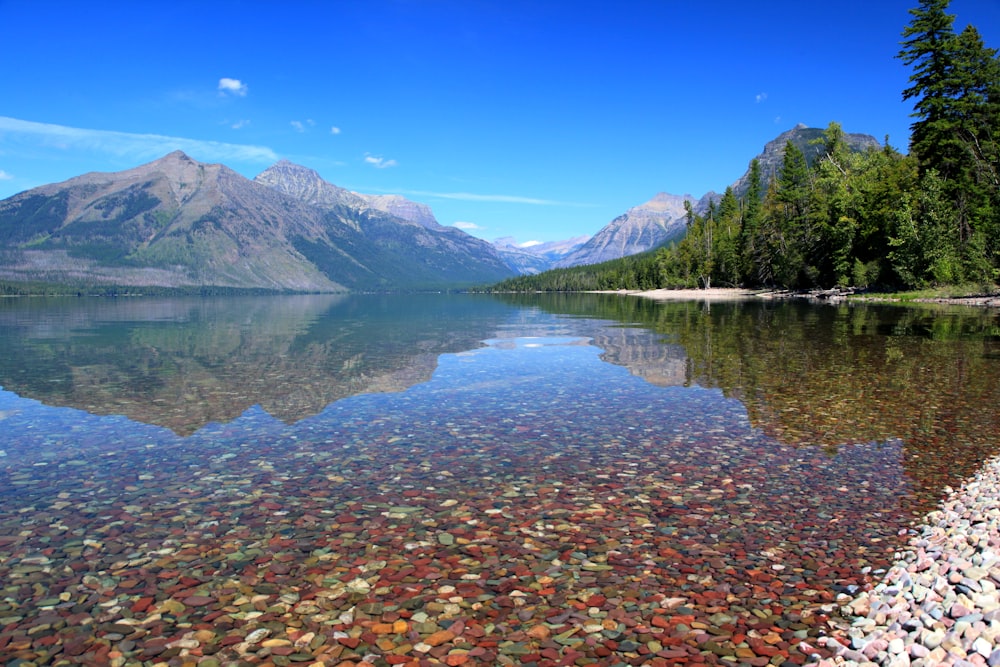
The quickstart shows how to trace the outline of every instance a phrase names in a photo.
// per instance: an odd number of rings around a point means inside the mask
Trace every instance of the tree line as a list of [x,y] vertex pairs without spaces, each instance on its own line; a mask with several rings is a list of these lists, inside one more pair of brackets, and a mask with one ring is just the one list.
[[832,122],[823,133],[821,155],[809,164],[802,150],[788,141],[778,173],[764,175],[757,160],[751,161],[748,190],[739,198],[731,187],[703,213],[686,204],[686,234],[680,241],[654,251],[602,264],[514,278],[495,287],[501,290],[639,289],[724,286],[805,288],[828,287],[868,287],[919,288],[931,285],[970,283],[994,285],[1000,270],[1000,63],[996,49],[986,47],[975,26],[954,32],[954,16],[947,13],[950,0],[923,0],[904,29],[898,58],[913,71],[902,99],[915,101],[909,153],[905,155],[888,145],[859,152],[850,149],[840,125]]

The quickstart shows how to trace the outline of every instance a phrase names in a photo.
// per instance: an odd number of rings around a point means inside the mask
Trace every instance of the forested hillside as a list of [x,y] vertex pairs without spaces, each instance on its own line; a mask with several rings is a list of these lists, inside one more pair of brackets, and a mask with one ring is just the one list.
[[700,216],[688,207],[686,236],[679,242],[650,253],[603,264],[505,281],[496,289],[632,289],[727,286],[805,288],[834,286],[916,288],[932,285],[966,283],[995,284],[1000,268],[1000,64],[996,49],[986,47],[978,31],[971,25],[956,34],[946,0],[925,0],[911,13],[898,58],[913,71],[902,99],[915,102],[909,155],[903,154],[888,145],[859,152],[848,150],[840,124],[830,123],[823,135],[821,157],[809,165],[801,149],[788,142],[779,172],[765,181],[759,163],[751,162],[749,190],[739,198],[731,187]]

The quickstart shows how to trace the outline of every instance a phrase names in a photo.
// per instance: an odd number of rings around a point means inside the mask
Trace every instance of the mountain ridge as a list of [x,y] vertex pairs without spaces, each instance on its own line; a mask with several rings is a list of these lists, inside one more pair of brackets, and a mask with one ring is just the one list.
[[696,210],[707,207],[707,201],[703,203],[704,197],[696,199],[690,195],[674,195],[661,191],[648,201],[632,208],[615,218],[578,249],[556,262],[554,266],[558,268],[597,263],[639,253],[660,245],[683,234],[685,227],[684,218],[685,214],[684,203],[689,201]]
[[[281,159],[250,180],[224,165],[200,163],[178,150],[156,160],[121,172],[92,172],[22,192],[0,202],[0,281],[112,286],[250,289],[329,292],[490,284],[514,274],[537,273],[553,268],[593,264],[650,250],[685,234],[685,202],[702,214],[717,196],[713,191],[699,197],[662,192],[617,216],[592,236],[542,244],[522,245],[508,238],[488,242],[438,222],[429,206],[398,195],[357,193],[328,182],[312,169]],[[786,141],[793,141],[811,162],[821,154],[823,130],[799,125],[768,141],[757,158],[765,179],[779,170]],[[854,151],[880,145],[871,135],[845,134],[844,139]],[[747,191],[749,170],[731,185],[739,197]]]
[[371,207],[364,198],[322,180],[316,172],[287,162],[272,167],[270,183],[247,179],[224,165],[199,163],[178,150],[156,160],[121,172],[91,172],[60,183],[42,186],[0,201],[0,279],[17,282],[36,281],[66,284],[178,288],[201,287],[328,292],[484,283],[513,273],[489,244],[456,229],[435,231]]

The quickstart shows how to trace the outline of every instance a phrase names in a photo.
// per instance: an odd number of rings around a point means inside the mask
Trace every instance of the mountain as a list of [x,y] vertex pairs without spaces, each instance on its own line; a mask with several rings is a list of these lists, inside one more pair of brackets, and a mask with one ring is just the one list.
[[0,279],[70,283],[176,287],[211,286],[332,291],[343,290],[347,285],[336,277],[327,275],[298,255],[290,239],[338,236],[317,211],[257,185],[223,165],[198,163],[179,151],[143,166],[117,173],[88,173],[65,182],[32,189],[0,202],[0,241],[5,249],[0,264]]
[[682,235],[685,229],[685,215],[684,202],[689,201],[697,212],[707,206],[707,198],[697,200],[690,195],[673,195],[661,192],[645,203],[630,209],[610,222],[582,246],[554,264],[557,268],[597,263],[643,252]]
[[510,267],[519,274],[535,274],[554,268],[555,264],[564,257],[578,249],[589,240],[589,236],[580,236],[569,239],[550,242],[519,243],[512,237],[504,237],[493,240],[493,244]]
[[371,207],[365,198],[323,181],[316,173],[286,162],[278,163],[252,182],[224,165],[199,163],[178,151],[145,165],[117,173],[88,173],[61,183],[38,187],[0,202],[0,280],[20,282],[29,281],[87,286],[108,285],[139,287],[198,288],[211,287],[323,292],[483,283],[507,277],[511,271],[491,246],[456,229],[436,232]]
[[[552,268],[596,263],[652,249],[684,234],[684,201],[692,202],[695,212],[704,213],[714,193],[698,198],[661,193],[617,217],[592,237],[528,246],[502,238],[493,245],[455,228],[438,224],[429,207],[397,195],[367,195],[350,191],[323,180],[316,171],[282,160],[250,181],[224,165],[199,163],[179,151],[145,165],[117,173],[88,173],[61,183],[39,187],[0,201],[0,281],[51,283],[84,287],[250,288],[283,291],[335,291],[443,287],[490,284],[517,273],[537,273]],[[785,143],[792,140],[812,162],[821,155],[823,130],[799,125],[768,142],[757,158],[766,179],[779,171]],[[845,140],[855,151],[880,146],[870,135],[845,134]],[[747,191],[749,171],[732,185],[738,197]]]
[[[681,196],[659,193],[650,201],[633,208],[610,222],[581,247],[556,262],[553,267],[566,267],[597,263],[649,250],[682,236],[685,230],[684,201],[690,201],[695,212],[700,214],[706,211],[711,200],[720,198],[715,192],[709,192],[697,200],[690,195]],[[810,165],[823,154],[822,140],[825,130],[800,124],[765,144],[763,152],[756,156],[765,182],[777,174],[782,164],[785,145],[789,140],[802,151]],[[853,151],[862,151],[881,145],[870,135],[845,133],[844,140]],[[749,169],[731,186],[738,198],[744,196],[749,188]]]
[[[347,224],[357,224],[360,232],[390,263],[383,266],[383,280],[391,280],[396,287],[439,285],[486,284],[514,273],[493,246],[456,228],[439,225],[428,207],[394,195],[363,195],[345,190],[325,181],[313,170],[283,160],[260,174],[253,181],[341,218]],[[321,267],[338,260],[323,248],[299,248],[312,261]],[[382,207],[398,211],[410,217],[404,218],[386,211]]]
[[355,193],[365,200],[370,207],[388,213],[401,219],[416,223],[433,230],[439,230],[444,228],[438,222],[429,206],[409,200],[399,195],[370,195]]
[[358,210],[371,209],[378,210],[409,222],[414,222],[431,229],[441,228],[428,205],[408,200],[399,195],[368,195],[347,190],[326,181],[315,171],[286,160],[281,160],[257,176],[254,181],[271,187],[311,205],[324,207],[345,206]]
[[[784,150],[787,142],[791,141],[795,146],[801,150],[810,166],[824,154],[823,137],[825,129],[811,128],[801,123],[792,129],[782,133],[772,140],[766,143],[762,152],[756,156],[765,185],[771,178],[776,177],[783,163]],[[870,148],[879,148],[880,144],[876,138],[867,134],[845,133],[843,139],[850,149],[860,153]],[[748,166],[747,170],[731,187],[738,198],[744,196],[749,188],[750,170]]]
[[254,182],[279,191],[309,205],[327,208],[341,206],[360,210],[367,206],[366,200],[358,194],[337,186],[324,180],[316,171],[295,164],[287,160],[280,160],[253,179]]

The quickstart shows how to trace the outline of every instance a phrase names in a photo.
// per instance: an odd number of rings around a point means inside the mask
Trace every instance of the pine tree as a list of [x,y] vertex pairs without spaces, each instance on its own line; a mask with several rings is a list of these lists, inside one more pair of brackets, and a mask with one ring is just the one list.
[[956,55],[958,66],[956,77],[962,93],[955,103],[958,140],[965,149],[961,178],[967,200],[960,205],[960,210],[967,211],[975,229],[969,230],[973,237],[993,239],[992,253],[1000,252],[1000,241],[997,237],[1000,230],[1000,63],[995,49],[986,48],[977,30],[969,25],[956,39]]
[[737,285],[740,281],[740,259],[739,255],[740,225],[740,204],[734,193],[732,186],[728,186],[720,200],[716,215],[717,222],[716,227],[715,256],[716,282],[731,286]]
[[[977,30],[970,25],[957,36],[953,30],[954,16],[947,14],[949,0],[923,0],[919,8],[910,10],[914,20],[904,29],[902,47],[897,57],[913,69],[909,86],[903,93],[903,100],[915,99],[910,150],[918,159],[922,178],[933,172],[940,181],[940,196],[953,207],[952,227],[947,237],[948,245],[957,249],[961,271],[934,271],[937,281],[945,274],[972,280],[991,280],[1000,248],[1000,143],[1000,66],[995,49],[986,48]],[[926,225],[939,229],[941,216],[929,205],[923,208],[929,218]]]
[[903,100],[915,100],[913,117],[919,119],[911,125],[911,149],[919,158],[922,170],[934,169],[945,179],[952,177],[955,167],[956,141],[952,119],[953,105],[957,84],[954,78],[956,41],[953,29],[954,16],[946,13],[950,0],[923,0],[919,8],[909,10],[913,19],[903,32],[902,48],[897,57],[914,70],[910,78],[911,85],[903,91]]
[[784,147],[783,160],[778,174],[777,193],[778,201],[786,207],[786,215],[790,218],[800,218],[804,216],[809,186],[809,168],[804,153],[792,142],[788,141]]
[[761,284],[757,273],[759,254],[760,230],[763,192],[761,178],[761,170],[759,162],[756,158],[750,162],[749,181],[749,186],[746,194],[742,201],[742,215],[740,235],[740,255],[743,261],[741,272],[743,280],[749,284]]
[[849,285],[853,266],[854,243],[859,216],[854,203],[851,175],[857,160],[845,142],[843,130],[837,122],[831,122],[823,134],[821,141],[824,147],[824,154],[815,164],[809,207],[809,233],[814,242],[811,249],[809,265],[814,267],[816,280],[822,285]]

